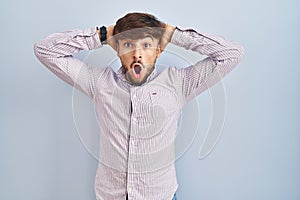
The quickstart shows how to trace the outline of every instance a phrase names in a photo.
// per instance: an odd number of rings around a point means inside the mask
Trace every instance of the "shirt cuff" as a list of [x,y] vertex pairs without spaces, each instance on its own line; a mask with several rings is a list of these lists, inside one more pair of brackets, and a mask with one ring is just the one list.
[[198,32],[192,29],[181,29],[177,27],[176,28],[171,39],[170,43],[171,43],[175,45],[180,47],[184,47],[191,43],[191,38],[192,40],[195,39],[197,36],[197,39],[198,43],[200,38],[200,42],[203,41],[203,35],[198,33]]
[[88,46],[89,48],[89,50],[95,49],[99,48],[103,46],[100,40],[100,38],[97,32],[97,31],[96,27],[94,27],[87,29],[83,30],[82,34],[84,35],[82,36],[86,36],[85,38]]

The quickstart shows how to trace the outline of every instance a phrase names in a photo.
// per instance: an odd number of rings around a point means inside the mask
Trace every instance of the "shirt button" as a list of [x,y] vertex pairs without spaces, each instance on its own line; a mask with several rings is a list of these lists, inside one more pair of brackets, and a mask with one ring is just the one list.
[[133,122],[136,122],[137,119],[134,117],[132,117]]
[[134,168],[132,164],[128,164],[128,168],[129,172],[133,172]]
[[132,140],[131,139],[131,144],[134,145],[136,143]]
[[131,193],[132,192],[132,188],[128,188],[128,193]]
[[135,93],[132,97],[134,100],[136,97]]

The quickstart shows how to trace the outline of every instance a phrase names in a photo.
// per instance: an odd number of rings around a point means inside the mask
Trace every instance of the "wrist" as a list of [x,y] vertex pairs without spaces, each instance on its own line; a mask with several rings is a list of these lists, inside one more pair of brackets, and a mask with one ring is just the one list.
[[107,44],[107,30],[105,26],[101,26],[103,27],[98,28],[100,27],[97,27],[97,32],[100,38],[101,43],[103,44]]

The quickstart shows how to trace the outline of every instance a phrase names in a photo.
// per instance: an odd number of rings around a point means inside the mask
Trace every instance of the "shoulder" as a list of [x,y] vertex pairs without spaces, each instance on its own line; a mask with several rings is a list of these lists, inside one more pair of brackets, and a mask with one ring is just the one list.
[[162,70],[161,75],[166,77],[166,76],[170,78],[174,78],[178,76],[180,71],[180,69],[176,67],[172,66],[170,66]]
[[180,78],[179,74],[179,70],[178,68],[173,66],[170,66],[158,71],[159,72],[156,78],[156,81],[162,83],[174,86],[177,84]]

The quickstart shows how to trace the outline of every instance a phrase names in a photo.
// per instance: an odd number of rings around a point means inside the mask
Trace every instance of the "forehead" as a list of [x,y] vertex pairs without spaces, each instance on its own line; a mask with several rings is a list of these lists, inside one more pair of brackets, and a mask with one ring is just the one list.
[[155,43],[159,40],[150,36],[145,36],[145,37],[137,39],[125,38],[117,40],[121,43],[131,42],[132,43],[142,43],[146,42],[151,43]]

